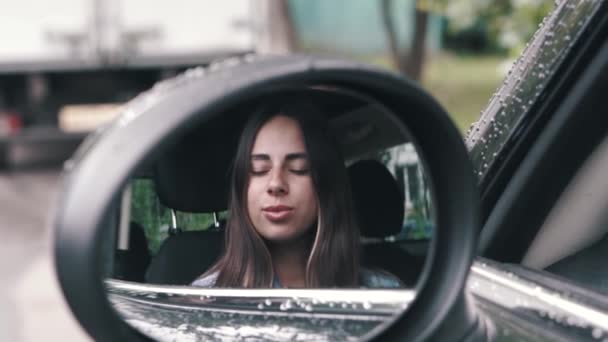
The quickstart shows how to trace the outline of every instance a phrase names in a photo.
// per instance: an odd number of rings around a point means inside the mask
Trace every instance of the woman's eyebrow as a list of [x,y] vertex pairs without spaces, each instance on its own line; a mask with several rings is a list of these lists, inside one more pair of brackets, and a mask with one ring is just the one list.
[[251,156],[251,160],[255,160],[270,161],[270,156],[267,154],[252,154]]
[[307,159],[308,157],[306,153],[289,153],[291,154],[287,154],[286,159],[287,160],[289,161],[297,159]]
[[[290,153],[286,155],[285,159],[288,161],[299,159],[307,159],[308,157],[306,153]],[[251,156],[251,160],[270,161],[271,159],[269,155],[267,154],[252,154]]]

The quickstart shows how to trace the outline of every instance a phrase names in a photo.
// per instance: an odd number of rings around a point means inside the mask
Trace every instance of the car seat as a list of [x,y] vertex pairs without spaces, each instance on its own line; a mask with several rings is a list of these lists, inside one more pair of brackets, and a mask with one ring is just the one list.
[[[232,156],[222,148],[214,145],[212,137],[195,138],[187,137],[175,148],[161,157],[157,163],[154,174],[155,188],[160,201],[164,206],[181,212],[200,213],[216,213],[226,210],[228,201],[229,178],[226,171]],[[182,231],[178,230],[164,241],[157,254],[152,260],[146,274],[146,282],[155,284],[188,285],[211,266],[223,252],[224,240],[223,221],[219,221],[219,226],[213,226],[201,231]]]
[[128,250],[116,250],[115,259],[115,264],[114,277],[118,279],[137,282],[143,282],[144,278],[145,272],[150,262],[151,256],[148,248],[147,241],[143,227],[136,222],[132,221],[129,228],[129,246]]
[[415,286],[422,268],[424,260],[414,256],[399,247],[398,242],[388,241],[386,238],[396,235],[401,231],[404,220],[404,196],[395,179],[383,164],[374,160],[361,160],[351,165],[348,169],[354,201],[354,205],[363,239],[362,254],[362,262],[365,267],[378,268],[389,272],[401,279],[405,286],[410,287]]

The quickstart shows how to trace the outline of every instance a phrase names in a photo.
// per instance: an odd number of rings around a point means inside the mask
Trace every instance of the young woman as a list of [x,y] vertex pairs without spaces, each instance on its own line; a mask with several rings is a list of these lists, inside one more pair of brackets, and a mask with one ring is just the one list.
[[261,288],[278,287],[312,288],[339,287],[400,287],[400,281],[388,273],[361,268],[359,264],[359,233],[354,213],[349,182],[343,159],[325,118],[316,108],[303,100],[287,99],[282,102],[259,109],[246,124],[240,140],[233,168],[229,208],[230,214],[227,224],[225,253],[213,267],[193,282],[192,286]]

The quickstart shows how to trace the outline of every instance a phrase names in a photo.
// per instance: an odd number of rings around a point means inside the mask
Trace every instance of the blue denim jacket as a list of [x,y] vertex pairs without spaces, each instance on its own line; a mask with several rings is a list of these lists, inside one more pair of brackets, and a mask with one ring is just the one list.
[[[364,288],[400,288],[404,286],[397,277],[383,270],[374,270],[366,268],[362,268],[360,271],[360,286]],[[203,287],[208,288],[214,287],[217,279],[218,273],[216,272],[203,277],[199,278],[192,282],[191,286]],[[273,282],[273,288],[283,288],[276,276]]]

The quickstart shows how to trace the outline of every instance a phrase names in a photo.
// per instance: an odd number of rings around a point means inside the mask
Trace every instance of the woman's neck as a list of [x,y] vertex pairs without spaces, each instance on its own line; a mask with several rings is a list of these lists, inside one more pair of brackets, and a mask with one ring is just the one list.
[[273,267],[275,275],[279,280],[282,287],[289,287],[302,288],[306,286],[306,267],[310,246],[310,241],[305,238],[292,242],[286,242],[271,244],[269,249],[272,259]]

